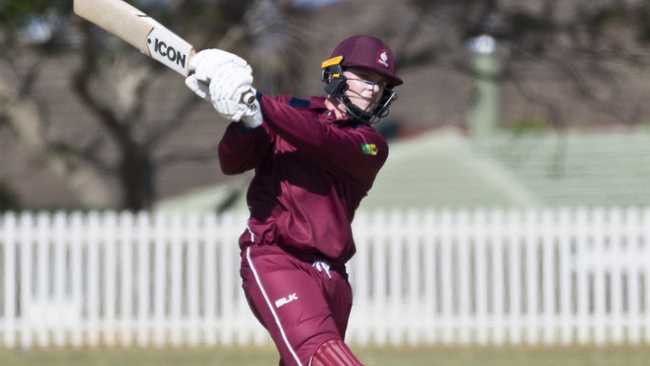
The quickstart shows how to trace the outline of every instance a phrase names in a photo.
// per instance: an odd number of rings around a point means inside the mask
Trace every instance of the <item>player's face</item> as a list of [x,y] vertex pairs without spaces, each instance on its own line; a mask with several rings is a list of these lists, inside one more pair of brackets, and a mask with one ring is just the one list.
[[353,104],[362,110],[368,112],[373,110],[377,105],[386,87],[386,79],[380,75],[371,71],[355,68],[350,68],[342,73],[347,79],[347,83],[348,87],[345,94]]

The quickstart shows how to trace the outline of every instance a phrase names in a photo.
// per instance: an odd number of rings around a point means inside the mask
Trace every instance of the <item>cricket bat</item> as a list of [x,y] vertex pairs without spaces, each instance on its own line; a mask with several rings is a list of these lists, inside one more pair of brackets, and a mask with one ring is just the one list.
[[189,62],[195,53],[194,47],[189,43],[135,7],[121,0],[73,0],[73,6],[74,12],[81,17],[100,27],[132,45],[146,55],[184,76],[189,76]]
[[[190,73],[189,68],[190,60],[196,53],[194,47],[185,40],[143,12],[131,5],[121,0],[73,0],[73,9],[76,14],[100,27],[132,45],[143,53],[182,75],[186,78]],[[255,93],[250,89],[241,94],[241,101],[251,105],[255,99]]]

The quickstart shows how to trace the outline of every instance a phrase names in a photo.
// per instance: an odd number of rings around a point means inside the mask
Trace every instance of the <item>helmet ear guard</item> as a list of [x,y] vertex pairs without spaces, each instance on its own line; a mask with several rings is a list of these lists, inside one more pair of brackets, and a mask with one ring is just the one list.
[[343,56],[337,56],[326,60],[321,65],[321,80],[326,83],[325,90],[328,95],[338,96],[343,94],[347,87],[346,79],[343,75],[343,69],[341,63],[343,59]]

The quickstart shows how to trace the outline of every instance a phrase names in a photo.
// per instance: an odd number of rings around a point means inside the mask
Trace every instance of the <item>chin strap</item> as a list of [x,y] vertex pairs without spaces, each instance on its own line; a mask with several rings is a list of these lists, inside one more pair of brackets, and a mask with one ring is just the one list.
[[373,113],[368,112],[364,111],[353,104],[347,96],[341,94],[338,98],[345,107],[347,114],[356,119],[372,123],[374,118]]

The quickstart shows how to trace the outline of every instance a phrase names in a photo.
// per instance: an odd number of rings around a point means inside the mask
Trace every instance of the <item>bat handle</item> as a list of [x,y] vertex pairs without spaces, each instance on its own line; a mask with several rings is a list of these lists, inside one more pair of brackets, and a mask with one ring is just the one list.
[[251,88],[242,93],[241,95],[240,102],[244,103],[250,106],[255,102],[256,96],[256,92]]

